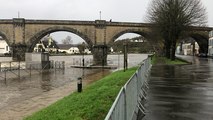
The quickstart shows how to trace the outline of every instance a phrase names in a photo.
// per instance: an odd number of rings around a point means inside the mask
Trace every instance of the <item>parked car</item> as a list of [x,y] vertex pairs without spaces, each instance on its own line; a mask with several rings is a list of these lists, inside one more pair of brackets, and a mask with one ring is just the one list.
[[207,57],[207,54],[205,53],[199,53],[198,56],[201,57]]
[[11,53],[4,53],[4,56],[11,56]]

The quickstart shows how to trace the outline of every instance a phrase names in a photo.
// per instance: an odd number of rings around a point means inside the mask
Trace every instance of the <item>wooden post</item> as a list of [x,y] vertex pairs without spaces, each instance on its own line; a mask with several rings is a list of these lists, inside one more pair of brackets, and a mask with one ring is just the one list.
[[12,62],[8,62],[10,63],[10,72],[11,70],[11,66]]
[[30,78],[31,76],[31,71],[32,67],[31,69],[31,63],[30,66]]

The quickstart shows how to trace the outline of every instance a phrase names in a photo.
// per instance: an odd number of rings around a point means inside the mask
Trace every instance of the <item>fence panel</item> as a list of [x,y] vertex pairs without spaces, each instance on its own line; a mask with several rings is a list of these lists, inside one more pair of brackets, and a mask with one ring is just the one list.
[[135,108],[137,105],[137,97],[138,99],[137,94],[137,90],[138,92],[137,87],[137,76],[135,73],[126,85],[125,84],[126,94],[126,109],[127,107],[126,111],[127,115],[127,120],[130,120],[133,116]]
[[122,86],[122,88],[119,93],[116,99],[115,98],[116,103],[115,101],[112,106],[113,109],[110,109],[109,114],[110,112],[109,116],[105,117],[109,120],[125,120],[125,112],[126,114],[125,110],[126,112],[125,103],[125,90]]
[[120,91],[106,117],[105,116],[105,120],[132,120],[134,117],[135,111],[138,110],[137,108],[140,97],[139,97],[142,90],[142,86],[146,83],[144,82],[147,81],[147,74],[149,70],[151,67],[150,57],[149,57],[145,60],[144,60],[142,64],[136,72],[128,81]]

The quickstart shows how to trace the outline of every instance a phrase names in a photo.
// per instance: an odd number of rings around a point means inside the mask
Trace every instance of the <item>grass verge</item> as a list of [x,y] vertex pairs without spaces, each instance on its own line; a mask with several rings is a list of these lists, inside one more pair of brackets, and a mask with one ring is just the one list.
[[177,58],[173,61],[165,57],[159,57],[155,55],[151,57],[153,58],[152,59],[151,63],[154,65],[160,64],[173,65],[190,64],[186,61],[182,60],[178,58]]
[[41,110],[41,111],[35,113],[31,116],[30,116],[24,119],[27,120],[103,120],[107,114],[109,110],[117,95],[121,88],[127,81],[136,71],[138,67],[133,67],[135,68],[131,68],[125,72],[121,71],[118,71],[113,73],[108,76],[105,77],[98,81],[93,83],[84,89],[82,93],[79,93],[75,92],[72,94],[60,100],[46,108]]

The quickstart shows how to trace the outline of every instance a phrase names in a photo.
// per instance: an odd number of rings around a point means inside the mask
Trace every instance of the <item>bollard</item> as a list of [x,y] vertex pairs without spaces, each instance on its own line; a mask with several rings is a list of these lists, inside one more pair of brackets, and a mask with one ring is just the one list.
[[31,63],[30,65],[30,78],[31,76],[31,69],[32,71]]
[[77,83],[77,88],[78,92],[82,92],[82,77],[79,77]]

